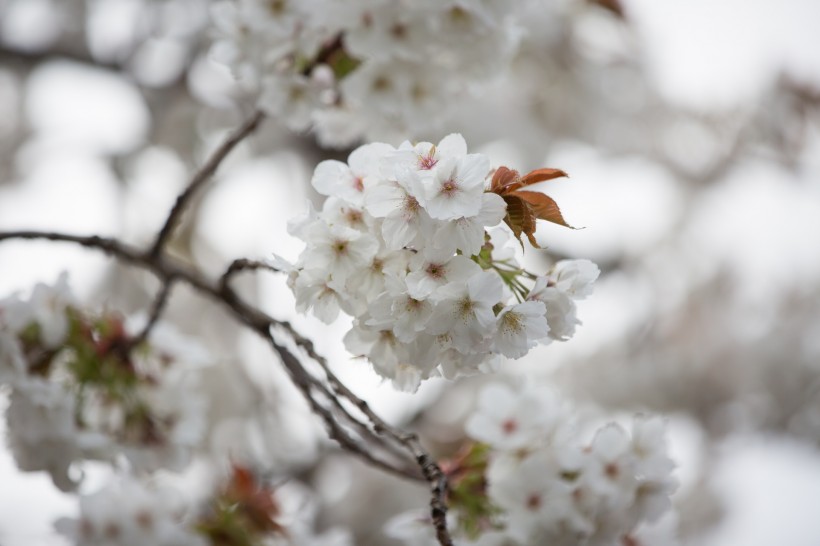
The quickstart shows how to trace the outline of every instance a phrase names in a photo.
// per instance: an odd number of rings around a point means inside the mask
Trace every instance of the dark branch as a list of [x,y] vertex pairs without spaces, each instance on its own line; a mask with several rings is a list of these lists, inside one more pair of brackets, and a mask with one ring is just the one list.
[[166,282],[163,282],[153,302],[147,322],[140,332],[129,341],[129,349],[137,346],[146,341],[151,331],[158,321],[167,303],[172,288],[174,283],[174,279],[170,279]]
[[320,364],[334,392],[354,404],[369,420],[373,425],[374,432],[379,435],[386,436],[412,453],[424,477],[431,485],[431,517],[437,533],[437,537],[441,545],[453,544],[446,525],[446,498],[449,487],[447,478],[435,461],[424,449],[416,435],[398,431],[391,427],[370,408],[366,401],[359,398],[335,376],[325,358],[316,352],[312,341],[302,336],[288,323],[283,321],[280,325],[286,328],[297,344],[315,361]]
[[242,272],[251,271],[264,270],[277,273],[281,271],[277,268],[265,262],[256,260],[252,260],[244,258],[240,258],[233,261],[219,280],[220,287],[224,289],[228,287],[230,279],[237,274]]
[[230,135],[214,152],[200,169],[194,175],[185,190],[178,197],[165,222],[157,236],[150,252],[153,257],[159,256],[164,246],[172,234],[184,211],[194,195],[211,177],[225,158],[235,147],[239,143],[256,129],[264,117],[262,111],[257,111],[254,116],[249,119],[237,130]]

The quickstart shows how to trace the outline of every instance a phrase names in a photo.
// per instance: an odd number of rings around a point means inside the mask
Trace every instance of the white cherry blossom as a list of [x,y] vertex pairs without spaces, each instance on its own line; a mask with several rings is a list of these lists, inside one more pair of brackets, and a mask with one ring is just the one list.
[[503,219],[506,213],[506,205],[503,198],[493,193],[483,193],[481,197],[481,207],[477,215],[470,217],[462,217],[441,224],[436,231],[433,241],[434,246],[452,253],[459,251],[464,255],[469,256],[478,254],[485,242],[485,235],[484,228],[498,225]]
[[347,164],[334,160],[324,160],[317,166],[311,181],[313,186],[320,194],[342,198],[350,203],[358,205],[363,204],[365,184],[369,183],[372,178],[378,174],[380,158],[385,154],[395,150],[391,145],[380,143],[373,143],[358,148],[349,155]]
[[463,217],[471,217],[477,215],[481,209],[485,180],[489,172],[489,162],[485,156],[478,154],[470,154],[457,159],[445,159],[437,166],[431,178],[424,180],[425,193],[424,198],[424,206],[432,218],[443,220],[453,220]]
[[340,226],[329,226],[322,223],[318,223],[311,227],[309,237],[313,244],[308,249],[305,258],[305,264],[307,268],[331,272],[334,279],[341,282],[357,272],[363,268],[369,267],[378,250],[378,243],[372,235]]
[[405,186],[396,181],[389,180],[369,190],[366,197],[365,208],[374,217],[384,219],[382,224],[381,233],[389,249],[399,249],[409,245],[426,234],[432,221],[415,196],[411,194]]
[[451,252],[444,251],[433,248],[428,248],[416,255],[410,264],[410,271],[406,278],[408,292],[414,299],[424,299],[430,296],[438,289],[450,283],[461,284],[465,283],[475,275],[481,272],[480,268],[475,262],[461,255],[455,255]]
[[560,290],[550,274],[537,278],[520,267],[508,226],[495,227],[506,215],[506,202],[498,194],[485,191],[490,159],[480,154],[469,154],[462,135],[449,134],[438,142],[403,143],[397,148],[375,142],[352,151],[347,162],[323,161],[312,176],[315,189],[329,196],[319,212],[309,205],[307,213],[289,223],[289,232],[307,244],[296,263],[283,265],[299,312],[311,312],[325,322],[334,321],[341,310],[355,320],[346,342],[352,354],[368,358],[377,373],[402,389],[414,390],[420,381],[438,374],[450,379],[463,375],[492,372],[500,368],[504,358],[521,358],[537,343],[571,337],[577,322],[573,297],[587,291],[590,266],[576,267],[567,262],[557,270],[562,282]]
[[487,337],[492,334],[495,326],[495,316],[492,309],[501,299],[503,291],[502,281],[494,274],[487,272],[481,272],[470,278],[466,283],[456,282],[440,287],[436,295],[436,306],[428,325],[427,331],[433,335],[450,334],[455,348],[463,352],[467,352],[484,342]]
[[542,339],[546,338],[549,332],[549,327],[546,316],[546,307],[542,302],[528,301],[511,306],[506,307],[497,315],[497,331],[494,338],[494,346],[496,351],[509,358],[519,358],[523,356]]
[[583,299],[592,293],[593,288],[593,284],[600,274],[600,270],[597,265],[590,261],[583,259],[577,260],[563,260],[558,262],[554,267],[550,275],[551,283],[558,289],[568,294],[574,299]]

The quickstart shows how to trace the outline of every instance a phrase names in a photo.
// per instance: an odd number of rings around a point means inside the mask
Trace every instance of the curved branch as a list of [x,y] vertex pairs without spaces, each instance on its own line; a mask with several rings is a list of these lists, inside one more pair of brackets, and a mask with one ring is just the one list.
[[151,331],[158,321],[167,304],[174,281],[170,280],[166,282],[163,282],[155,298],[151,307],[148,319],[145,325],[138,334],[129,340],[129,349],[137,346],[146,341]]
[[220,278],[219,284],[221,289],[228,288],[230,279],[237,274],[242,272],[249,271],[265,270],[276,273],[282,272],[281,270],[263,261],[240,258],[233,261]]
[[164,246],[168,240],[191,199],[196,193],[211,177],[225,158],[239,143],[256,129],[264,117],[264,112],[258,111],[253,116],[227,138],[213,153],[206,162],[193,176],[185,190],[178,197],[165,222],[160,230],[150,251],[150,255],[155,257],[159,256]]

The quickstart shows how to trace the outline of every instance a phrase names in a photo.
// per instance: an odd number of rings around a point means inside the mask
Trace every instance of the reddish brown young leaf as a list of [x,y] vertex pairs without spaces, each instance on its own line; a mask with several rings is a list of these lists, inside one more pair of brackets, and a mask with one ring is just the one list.
[[[534,241],[532,235],[536,228],[536,220],[529,204],[523,199],[513,194],[502,196],[507,204],[507,214],[504,220],[507,225],[511,228],[515,236],[524,247],[521,238],[522,233],[526,234],[531,243]],[[536,248],[540,248],[537,244],[533,243]]]
[[510,195],[518,197],[526,202],[533,216],[560,225],[573,229],[575,229],[565,221],[557,204],[553,199],[543,193],[527,191],[517,191]]
[[518,171],[513,170],[501,165],[494,173],[491,184],[491,191],[500,194],[504,193],[505,187],[513,183],[518,179],[519,175]]
[[511,229],[516,238],[520,238],[525,221],[526,214],[530,214],[527,206],[523,200],[519,198],[510,196],[503,196],[504,199],[507,205],[506,215],[504,221]]
[[262,484],[258,483],[252,472],[248,469],[238,465],[234,465],[232,478],[226,490],[226,495],[230,501],[237,504],[238,508],[259,530],[269,532],[282,532],[283,528],[274,520],[279,514],[279,507],[274,498],[274,491]]
[[545,181],[568,176],[565,172],[559,169],[545,168],[537,169],[530,172],[520,178],[521,186],[522,187]]
[[516,171],[503,166],[497,169],[492,178],[490,190],[503,198],[507,205],[507,214],[504,220],[512,230],[515,236],[523,246],[521,235],[525,233],[532,246],[540,248],[535,239],[536,219],[542,219],[574,229],[565,221],[557,204],[553,199],[542,193],[522,190],[526,186],[540,182],[568,176],[563,170],[550,168],[536,169],[522,176]]

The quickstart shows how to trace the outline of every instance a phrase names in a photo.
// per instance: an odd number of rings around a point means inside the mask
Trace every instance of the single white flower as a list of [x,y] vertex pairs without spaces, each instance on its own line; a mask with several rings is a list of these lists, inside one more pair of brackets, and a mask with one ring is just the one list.
[[304,256],[304,268],[309,269],[320,269],[329,273],[335,280],[342,282],[353,274],[364,268],[369,267],[378,250],[378,242],[372,235],[340,226],[331,226],[320,222],[311,227],[308,237],[309,246]]
[[495,316],[492,308],[500,302],[503,292],[503,283],[496,274],[488,272],[481,272],[474,275],[465,282],[454,282],[439,288],[436,295],[436,306],[428,324],[427,332],[435,335],[450,334],[453,346],[461,352],[471,352],[484,343],[486,338],[493,332],[495,325]]
[[356,26],[348,29],[344,37],[345,48],[357,58],[389,61],[397,58],[409,60],[422,60],[426,51],[434,37],[431,32],[431,26],[423,13],[417,13],[403,5],[390,2],[381,8],[368,12],[368,18],[361,18]]
[[481,268],[469,258],[433,248],[429,248],[418,254],[410,262],[410,271],[406,278],[408,292],[414,299],[426,299],[438,289],[449,283],[455,283],[462,284],[475,275],[481,272]]
[[398,250],[400,251],[382,252],[373,257],[369,265],[359,270],[356,274],[349,277],[345,285],[352,297],[367,302],[372,302],[385,291],[385,284],[388,279],[394,279],[399,276],[403,276],[406,271],[410,258],[409,251]]
[[433,171],[443,159],[458,159],[467,155],[467,145],[462,135],[457,133],[446,135],[437,145],[427,142],[421,142],[413,144],[407,141],[401,144],[391,159],[395,169],[421,171]]
[[499,314],[497,318],[497,330],[493,340],[493,350],[500,353],[509,358],[517,359],[523,356],[541,340],[547,337],[550,329],[545,315],[547,307],[540,301],[526,301],[521,303],[505,307]]
[[514,390],[510,386],[499,383],[492,383],[483,388],[479,393],[476,410],[466,423],[465,430],[470,437],[489,444],[500,451],[513,451],[539,444],[549,439],[563,417],[563,411],[552,391],[543,389],[539,392]]
[[337,318],[341,307],[345,306],[345,299],[342,292],[343,287],[329,275],[327,271],[313,270],[303,270],[298,274],[293,284],[293,290],[295,298],[295,307],[298,312],[305,313],[312,309],[314,315],[321,321],[329,324]]
[[365,199],[365,209],[373,216],[377,218],[383,218],[381,233],[388,248],[393,249],[399,249],[411,244],[426,232],[432,221],[421,206],[417,198],[411,194],[407,187],[397,181],[385,181],[368,189]]
[[619,424],[610,423],[597,431],[589,449],[589,459],[583,473],[585,484],[600,496],[603,504],[609,510],[624,510],[632,504],[636,493],[638,484],[635,472],[635,460],[630,451],[630,437]]
[[498,194],[484,192],[481,197],[482,203],[478,214],[471,217],[463,217],[441,223],[433,240],[433,245],[452,254],[459,250],[466,256],[472,256],[478,254],[485,242],[485,227],[491,227],[501,223],[506,213],[506,203]]
[[471,217],[477,215],[481,209],[485,180],[489,172],[489,162],[486,156],[479,154],[470,154],[458,159],[444,159],[434,172],[432,178],[424,180],[425,193],[423,205],[432,218],[443,220],[453,220],[463,217]]
[[301,74],[296,74],[276,75],[266,79],[263,83],[263,92],[259,100],[260,108],[274,115],[283,117],[288,128],[295,131],[304,131],[309,128],[312,118],[312,113],[319,103],[321,89],[312,81]]
[[550,284],[569,295],[575,299],[584,299],[593,292],[593,284],[600,274],[600,270],[597,265],[589,260],[583,259],[576,260],[563,260],[558,262],[553,268],[550,274]]
[[311,183],[316,191],[323,195],[337,197],[356,205],[362,205],[364,201],[365,187],[371,183],[379,173],[379,162],[381,157],[395,149],[391,146],[383,143],[372,143],[358,148],[349,155],[347,164],[334,160],[325,160],[317,165]]
[[508,458],[499,458],[491,462],[488,472],[488,495],[495,505],[506,511],[507,532],[518,540],[520,544],[537,544],[532,539],[544,529],[559,529],[562,522],[575,518],[572,502],[572,488],[561,476],[562,470],[550,450],[539,450],[530,454],[520,461],[512,461]]
[[543,276],[538,278],[527,299],[533,301],[543,302],[546,307],[546,317],[549,327],[549,338],[560,341],[565,341],[574,335],[576,327],[580,323],[576,315],[577,307],[575,303],[567,293],[550,284],[549,278]]
[[409,294],[405,283],[393,277],[387,277],[385,285],[386,291],[374,300],[370,308],[371,318],[367,320],[367,324],[373,326],[392,326],[393,331],[397,338],[403,342],[410,343],[426,328],[427,322],[432,314],[433,306],[431,302],[424,299],[416,299]]

